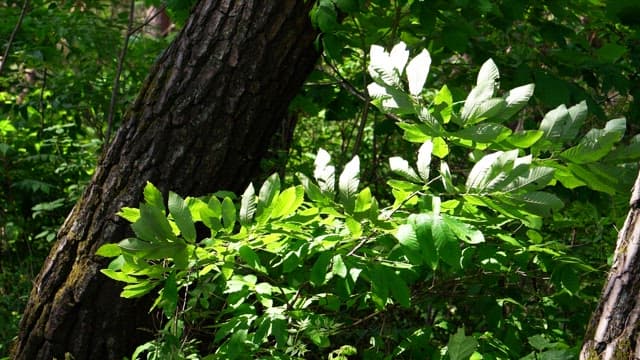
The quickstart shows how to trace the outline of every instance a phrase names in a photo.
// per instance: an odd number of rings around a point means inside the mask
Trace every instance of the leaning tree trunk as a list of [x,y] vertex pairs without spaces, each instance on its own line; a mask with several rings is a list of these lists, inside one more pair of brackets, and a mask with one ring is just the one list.
[[640,359],[640,173],[634,185],[630,202],[630,210],[624,225],[619,234],[615,254],[614,262],[597,308],[591,320],[586,333],[585,341],[580,356],[582,360],[608,359]]
[[145,338],[140,328],[149,327],[148,303],[121,299],[119,285],[98,273],[106,262],[93,254],[101,244],[122,240],[129,230],[129,225],[115,214],[124,206],[137,206],[145,183],[150,180],[163,191],[173,190],[182,194],[199,195],[219,189],[240,190],[248,183],[266,149],[269,140],[286,115],[288,104],[312,69],[319,55],[314,47],[316,32],[310,24],[308,13],[314,1],[287,0],[267,1],[235,0],[201,0],[194,9],[183,30],[156,63],[112,143],[100,161],[92,181],[58,233],[57,240],[36,280],[20,325],[20,332],[12,354],[17,359],[63,359],[68,354],[74,359],[121,359]]

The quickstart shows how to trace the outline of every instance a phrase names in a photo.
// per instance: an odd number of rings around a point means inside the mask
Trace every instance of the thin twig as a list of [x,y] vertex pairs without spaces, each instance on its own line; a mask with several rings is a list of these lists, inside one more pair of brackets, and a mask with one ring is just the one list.
[[124,60],[128,49],[128,45],[133,26],[135,5],[135,0],[130,1],[129,17],[128,24],[123,46],[119,55],[117,69],[114,80],[108,114],[108,124],[106,136],[103,145],[103,149],[105,149],[109,143],[113,124],[114,110],[120,82],[120,76],[122,72]]
[[[333,65],[329,63],[327,63],[331,71],[330,75],[334,76],[338,82],[340,86],[348,92],[362,101],[366,101],[370,98],[366,94],[360,91],[352,84],[347,80],[341,76],[341,75]],[[400,117],[394,114],[384,112],[384,116],[392,120],[397,121],[404,121]]]
[[131,36],[136,33],[142,30],[145,26],[149,25],[152,20],[162,13],[166,9],[166,5],[164,5],[159,8],[157,8],[157,11],[153,13],[150,17],[146,18],[144,22],[138,26],[132,29],[128,30],[128,35]]
[[46,106],[44,103],[44,93],[46,88],[47,82],[47,76],[48,72],[46,67],[44,67],[42,85],[40,90],[39,105],[39,111],[41,119],[41,123],[40,134],[42,134],[44,130],[45,126],[45,116]]
[[29,2],[29,0],[25,0],[23,4],[19,18],[11,34],[9,39],[1,62],[0,63],[0,75],[1,75],[5,65],[7,62],[10,50],[16,34],[20,27],[26,14]]

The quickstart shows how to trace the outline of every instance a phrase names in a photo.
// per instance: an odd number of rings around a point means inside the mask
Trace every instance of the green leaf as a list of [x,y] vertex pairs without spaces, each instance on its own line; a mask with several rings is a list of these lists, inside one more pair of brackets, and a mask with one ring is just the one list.
[[421,123],[416,124],[412,123],[398,122],[397,125],[399,127],[403,130],[403,138],[409,142],[422,143],[431,139],[431,137],[438,134],[425,124]]
[[241,259],[250,267],[260,272],[267,273],[266,268],[261,264],[259,256],[247,245],[244,245],[239,248],[238,253]]
[[[383,84],[390,86],[400,86],[400,82],[399,73],[393,63],[390,55],[382,46],[376,45],[372,45],[370,48],[370,52],[369,56],[370,62],[368,70],[373,80],[377,82],[379,87]],[[374,96],[378,90],[374,90],[372,95],[372,90],[369,90],[371,96]],[[402,46],[402,45],[399,44],[395,47]],[[399,54],[399,51],[395,52]],[[368,88],[371,87],[371,83]]]
[[280,191],[280,179],[278,173],[274,173],[263,183],[259,191],[257,208],[256,215],[259,216],[264,212],[264,210],[270,206]]
[[410,298],[411,296],[411,292],[404,279],[392,270],[388,270],[388,276],[391,284],[394,284],[390,288],[391,294],[394,300],[396,300],[401,306],[405,308],[409,308],[411,304]]
[[397,174],[400,175],[406,179],[416,183],[423,182],[420,178],[416,173],[410,166],[408,162],[402,158],[397,156],[389,158],[389,162],[391,170],[392,171]]
[[158,207],[142,203],[140,206],[140,218],[134,223],[131,226],[138,238],[150,242],[164,242],[168,240],[175,240],[176,237],[169,223],[166,218],[163,210]]
[[607,43],[601,47],[596,51],[596,55],[604,61],[608,63],[615,63],[619,59],[625,55],[628,51],[627,47],[613,43]]
[[421,93],[425,82],[429,72],[429,68],[431,64],[431,58],[429,52],[424,48],[420,53],[410,61],[406,68],[406,74],[408,82],[410,94],[416,96]]
[[587,112],[587,106],[584,101],[567,110],[566,105],[561,105],[547,113],[540,124],[540,129],[544,134],[543,138],[549,140],[559,146],[565,141],[569,141],[573,140],[582,126]]
[[444,190],[448,193],[454,193],[456,190],[453,184],[453,180],[448,165],[445,161],[441,161],[440,166],[440,173],[442,180]]
[[311,17],[314,22],[322,32],[330,32],[338,26],[337,17],[337,13],[334,7],[331,2],[322,2],[313,10]]
[[169,204],[168,202],[169,211],[172,216],[182,235],[187,242],[193,243],[196,239],[196,232],[194,222],[187,204],[184,199],[175,193],[169,191]]
[[335,190],[335,167],[330,164],[331,158],[328,152],[321,148],[320,148],[316,156],[314,163],[315,165],[314,176],[323,194],[332,198],[334,194]]
[[385,111],[391,111],[400,114],[413,114],[415,111],[412,99],[403,91],[389,85],[383,85],[376,83],[371,83],[367,86],[367,90],[372,99],[374,104]]
[[417,162],[416,164],[418,172],[420,176],[425,183],[429,181],[430,170],[431,158],[431,154],[433,150],[433,143],[430,141],[426,141],[420,148],[418,152]]
[[[496,65],[492,59],[488,59],[482,65],[477,76],[476,85],[478,86],[485,83],[490,83],[497,84],[500,78],[499,71]],[[492,95],[486,97],[488,98],[494,95]]]
[[256,212],[257,206],[255,192],[255,190],[251,182],[243,194],[241,200],[241,204],[239,214],[239,220],[242,226],[246,226],[250,225]]
[[535,191],[523,194],[513,194],[503,197],[503,199],[508,199],[510,204],[533,214],[543,216],[549,216],[552,210],[558,210],[564,206],[564,204],[556,195],[546,192],[538,191]]
[[350,162],[346,164],[344,169],[339,178],[339,190],[340,200],[348,212],[352,212],[354,208],[359,184],[359,169],[360,165],[359,158],[356,154]]
[[304,191],[302,186],[294,186],[296,187],[291,187],[283,191],[277,198],[274,203],[272,207],[273,209],[271,214],[271,218],[276,219],[284,217],[292,214],[302,203],[304,199]]
[[165,210],[164,199],[161,192],[150,182],[147,182],[143,192],[145,202],[149,205],[161,210],[164,216]]
[[332,259],[330,252],[322,252],[318,257],[311,269],[310,276],[309,281],[310,279],[311,284],[317,287],[322,285],[325,281],[327,276],[328,270],[329,265]]
[[332,268],[331,272],[335,275],[345,279],[348,273],[348,270],[340,254],[337,254],[333,256],[332,263]]
[[296,175],[300,181],[308,197],[313,201],[323,203],[326,199],[322,192],[320,188],[315,184],[305,175],[299,172]]
[[157,305],[162,309],[166,317],[169,318],[174,317],[178,302],[178,288],[176,280],[175,271],[172,271],[169,275],[165,280],[164,286],[161,290],[159,296],[154,304],[154,308]]
[[119,242],[118,245],[123,251],[140,258],[153,260],[158,259],[166,259],[175,258],[178,254],[186,249],[186,244],[181,242],[161,242],[151,243],[135,238],[128,238]]
[[499,124],[493,123],[483,123],[468,127],[467,127],[451,135],[464,139],[468,139],[478,143],[484,143],[499,142],[507,138],[511,135],[512,131],[508,128]]
[[[434,270],[437,268],[439,260],[438,251],[436,247],[434,236],[432,229],[433,216],[429,214],[414,214],[409,216],[407,221],[414,229],[423,260],[428,265]],[[407,238],[409,242],[413,239]],[[406,234],[410,236],[410,233]]]
[[527,103],[533,94],[535,88],[534,84],[528,84],[510,90],[507,94],[505,98],[506,104],[506,108],[502,112],[499,117],[500,120],[504,121],[508,120],[512,117],[524,107]]
[[442,216],[442,220],[444,223],[452,232],[457,238],[467,243],[472,244],[477,244],[485,242],[484,236],[482,232],[472,225],[461,221],[454,217],[444,214]]
[[[499,72],[495,64],[492,59],[488,59],[482,66],[478,74],[476,85],[467,96],[461,114],[461,118],[465,124],[469,121],[482,116],[481,113],[488,111],[486,108],[481,111],[481,104],[493,97],[499,80]],[[504,103],[501,107],[505,107]],[[493,105],[490,107],[497,106],[498,105]]]
[[359,10],[359,4],[358,0],[334,0],[335,3],[338,8],[342,11],[346,13],[351,13],[355,12]]
[[457,241],[455,241],[455,235],[443,220],[441,215],[431,215],[431,230],[434,243],[439,257],[446,263],[455,267],[459,264],[461,256],[461,250]]
[[459,328],[455,335],[450,336],[449,341],[447,345],[447,352],[451,360],[467,360],[473,353],[478,346],[478,342],[474,337],[470,336],[466,336],[463,328]]
[[391,63],[398,74],[402,74],[405,68],[409,56],[409,52],[406,48],[406,44],[401,41],[394,46],[389,54],[389,58]]
[[512,169],[517,158],[518,150],[510,150],[512,151],[504,152],[500,151],[486,155],[477,162],[469,173],[466,184],[467,192],[480,193],[490,189],[491,184],[495,184],[507,177],[507,173]]
[[116,244],[110,244],[112,243],[108,244],[105,244],[100,247],[96,252],[96,256],[97,255],[105,257],[115,257],[121,255],[122,252],[120,247]]
[[594,164],[579,165],[570,162],[567,167],[576,177],[587,185],[591,189],[612,195],[616,193],[617,178],[612,174],[608,174],[598,171],[598,167]]
[[235,225],[236,217],[236,208],[233,202],[229,197],[224,197],[221,207],[223,224],[225,229],[228,231],[232,231]]
[[433,150],[432,154],[441,159],[442,159],[447,156],[449,152],[449,148],[446,142],[443,138],[439,137],[436,137],[432,139],[433,145]]
[[136,298],[141,297],[147,294],[156,287],[159,283],[146,280],[135,284],[131,284],[124,287],[123,291],[121,293],[121,297],[126,298]]
[[478,85],[471,90],[466,99],[461,112],[460,117],[464,124],[470,123],[471,124],[477,120],[481,120],[480,115],[481,111],[480,107],[482,103],[492,98],[494,93],[495,85],[493,82],[486,82]]
[[133,284],[137,283],[141,281],[137,278],[129,275],[121,271],[116,271],[112,269],[101,269],[100,272],[106,276],[116,281],[118,281]]
[[445,83],[436,95],[434,99],[434,104],[438,105],[441,104],[452,105],[453,103],[453,97],[450,90],[449,89]]
[[510,136],[505,139],[506,142],[516,147],[525,149],[530,147],[536,143],[544,134],[544,132],[540,130],[524,130],[524,131],[512,133]]
[[140,217],[140,210],[136,208],[127,207],[123,207],[117,214],[119,216],[123,218],[132,223],[136,222]]
[[418,240],[416,232],[413,226],[409,224],[401,224],[397,229],[395,235],[399,242],[402,246],[405,254],[411,263],[416,264],[422,264],[421,248],[420,244]]
[[[550,167],[537,166],[535,167],[529,168],[529,166],[520,165],[513,169],[504,181],[496,186],[494,188],[504,192],[512,192],[526,189],[530,191],[540,189],[546,186],[554,176],[554,169]],[[522,172],[517,170],[522,168]]]
[[350,233],[352,238],[357,239],[361,237],[362,235],[362,225],[356,220],[351,217],[347,217],[345,224],[349,230]]
[[580,141],[577,145],[566,150],[559,155],[573,163],[582,164],[596,161],[608,154],[616,143],[621,140],[624,135],[626,128],[626,118],[621,118],[608,121],[603,129],[591,129]]
[[358,213],[367,211],[371,208],[373,203],[373,199],[370,188],[366,187],[358,193],[355,202],[354,213]]
[[212,196],[209,200],[206,208],[201,209],[200,213],[200,217],[205,226],[206,226],[214,232],[219,231],[222,227],[221,219],[222,215],[222,206],[220,202],[216,196]]
[[614,163],[635,162],[640,160],[640,134],[633,137],[630,141],[628,145],[624,146],[620,146],[616,147],[616,149],[609,153],[603,161],[609,163]]

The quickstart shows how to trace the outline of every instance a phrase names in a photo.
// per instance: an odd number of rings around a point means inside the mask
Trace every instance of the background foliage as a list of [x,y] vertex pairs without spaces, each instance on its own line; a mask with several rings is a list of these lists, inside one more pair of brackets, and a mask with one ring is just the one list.
[[[402,40],[415,57],[422,48],[429,50],[432,65],[424,100],[432,101],[446,83],[454,101],[464,101],[476,79],[478,69],[490,57],[500,69],[500,84],[504,90],[534,82],[537,90],[520,116],[502,124],[511,129],[538,129],[546,113],[562,104],[573,105],[585,100],[590,114],[574,138],[566,140],[565,147],[577,146],[591,128],[605,130],[606,121],[623,115],[627,118],[625,138],[616,145],[628,144],[637,151],[637,141],[630,138],[637,133],[639,59],[638,10],[633,1],[604,2],[595,0],[533,1],[395,1],[321,0],[311,17],[323,33],[317,44],[324,47],[324,58],[291,108],[293,124],[297,123],[291,149],[265,162],[265,174],[277,169],[284,184],[293,185],[295,172],[314,174],[313,161],[320,145],[332,155],[338,170],[358,154],[361,188],[369,187],[382,206],[395,203],[398,191],[389,192],[386,181],[392,176],[388,161],[391,154],[408,160],[411,165],[416,158],[416,146],[402,139],[407,133],[395,125],[398,116],[415,121],[415,115],[381,111],[371,104],[366,88],[371,81],[369,50],[374,43],[389,49]],[[0,265],[0,354],[6,352],[34,276],[62,221],[89,179],[106,132],[113,82],[129,14],[126,3],[99,1],[82,2],[30,1],[0,78]],[[534,350],[544,351],[577,346],[592,307],[597,299],[615,239],[615,229],[626,213],[627,191],[635,173],[630,169],[613,172],[606,166],[632,160],[627,149],[598,160],[574,164],[565,178],[550,189],[566,206],[550,213],[541,229],[529,229],[517,240],[542,247],[536,269],[516,266],[457,277],[435,276],[426,309],[447,309],[446,316],[431,319],[443,332],[418,336],[435,336],[435,345],[461,340],[500,319],[516,330],[511,341],[492,334],[521,357]],[[136,32],[130,42],[114,111],[116,125],[154,58],[172,37],[159,39]],[[447,161],[454,179],[464,179],[481,154],[468,146],[452,147]],[[3,53],[22,7],[22,2],[0,2],[0,35]],[[371,332],[395,318],[412,318],[396,309],[387,314],[372,318]],[[387,326],[378,345],[389,343],[406,335],[400,326]],[[485,250],[488,255],[510,258],[518,246],[505,244]],[[179,26],[185,3],[167,4]],[[480,303],[491,317],[475,318],[468,312]],[[556,261],[556,253],[568,253],[577,260],[574,265]],[[462,129],[452,121],[445,130],[452,132]],[[140,9],[134,28],[145,20]],[[288,139],[292,129],[283,129],[280,136]],[[469,328],[458,336],[458,327],[463,323]],[[494,298],[515,300],[496,304]],[[534,318],[547,324],[523,321]],[[571,176],[579,181],[569,185]]]

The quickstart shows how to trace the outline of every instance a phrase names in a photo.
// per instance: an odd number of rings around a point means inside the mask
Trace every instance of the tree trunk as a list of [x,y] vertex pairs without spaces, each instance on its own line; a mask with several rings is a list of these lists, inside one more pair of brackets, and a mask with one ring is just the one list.
[[587,330],[584,344],[580,356],[582,360],[609,359],[640,359],[640,212],[640,173],[634,185],[630,202],[630,210],[624,225],[619,234],[615,254],[614,262],[597,308],[591,320]]
[[319,55],[313,45],[317,34],[310,24],[308,13],[314,1],[285,0],[269,1],[234,0],[201,0],[195,7],[183,30],[154,66],[137,99],[128,112],[114,140],[100,161],[91,183],[60,229],[57,240],[36,280],[20,325],[18,340],[14,345],[13,356],[17,359],[62,359],[69,354],[74,359],[121,359],[148,337],[152,322],[147,301],[126,300],[119,297],[120,286],[99,273],[106,260],[93,255],[100,245],[124,239],[129,231],[129,224],[115,215],[124,206],[138,206],[145,183],[150,180],[165,193],[170,190],[189,195],[200,195],[222,189],[243,190],[253,175],[272,135],[286,117],[288,104],[312,69]]

